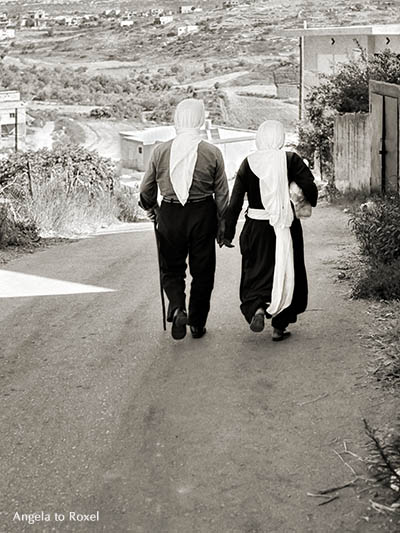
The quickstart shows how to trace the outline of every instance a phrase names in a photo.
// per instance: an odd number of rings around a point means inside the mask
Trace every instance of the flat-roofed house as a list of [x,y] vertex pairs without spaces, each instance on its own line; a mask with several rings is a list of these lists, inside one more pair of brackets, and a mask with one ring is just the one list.
[[14,148],[17,140],[17,146],[21,146],[25,142],[26,130],[26,119],[25,104],[21,100],[19,91],[0,91],[0,151],[8,150]]
[[277,68],[273,73],[274,82],[276,89],[276,94],[278,98],[283,99],[289,98],[293,98],[297,99],[299,90],[299,73],[297,68],[291,65],[291,66]]
[[179,11],[179,13],[184,14],[189,14],[193,12],[194,11],[194,7],[191,5],[183,5],[185,6],[180,6]]
[[400,24],[389,24],[387,25],[371,25],[340,27],[329,27],[311,28],[305,27],[301,29],[286,30],[285,35],[300,38],[300,65],[301,75],[300,79],[301,99],[303,99],[310,87],[319,83],[319,75],[334,73],[339,64],[360,57],[363,51],[367,54],[372,54],[382,51],[387,48],[400,54]]
[[[122,173],[128,173],[134,171],[145,172],[152,152],[155,146],[161,142],[167,141],[173,139],[176,134],[174,126],[159,126],[137,131],[126,131],[120,133],[121,159],[121,169]],[[224,127],[214,125],[208,119],[202,131],[202,135],[205,140],[219,147],[224,157],[227,175],[229,179],[233,177],[243,159],[251,152],[255,150],[255,132],[247,130]]]
[[173,16],[167,15],[169,16],[165,15],[164,16],[160,16],[155,18],[154,22],[158,25],[165,25],[170,23],[173,22]]
[[187,35],[191,34],[198,33],[200,30],[199,26],[195,25],[188,25],[186,26],[179,26],[177,29],[177,34],[178,36]]
[[124,19],[119,22],[120,27],[130,27],[134,25],[134,20],[130,19]]
[[16,34],[15,28],[5,27],[1,27],[0,25],[0,41],[9,40],[11,40],[15,38]]

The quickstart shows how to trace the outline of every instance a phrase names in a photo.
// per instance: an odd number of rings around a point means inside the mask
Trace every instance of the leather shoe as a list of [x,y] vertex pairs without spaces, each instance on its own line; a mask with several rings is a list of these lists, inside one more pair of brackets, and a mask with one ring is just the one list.
[[260,308],[261,309],[257,310],[251,321],[250,325],[250,329],[254,332],[259,332],[263,331],[265,324],[265,314],[264,310]]
[[290,336],[290,332],[284,330],[280,330],[280,329],[275,328],[273,329],[272,340],[276,342],[279,341],[281,341],[285,339]]
[[206,332],[206,328],[205,327],[191,326],[190,327],[191,333],[193,338],[200,338],[204,336]]
[[173,339],[178,340],[183,339],[186,335],[187,315],[185,311],[179,308],[175,310],[173,317],[171,332]]

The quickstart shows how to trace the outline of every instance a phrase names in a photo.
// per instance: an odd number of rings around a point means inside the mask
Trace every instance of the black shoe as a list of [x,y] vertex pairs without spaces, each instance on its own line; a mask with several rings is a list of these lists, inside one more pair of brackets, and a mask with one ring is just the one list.
[[290,332],[284,330],[280,330],[280,329],[275,328],[273,329],[272,340],[276,342],[281,341],[285,339],[290,336]]
[[193,338],[200,338],[204,336],[206,332],[206,328],[205,327],[191,326],[190,327],[191,333]]
[[183,339],[186,335],[187,315],[185,311],[179,308],[175,310],[173,317],[171,332],[173,339],[178,340]]
[[251,321],[250,325],[250,329],[254,332],[259,332],[263,331],[265,324],[265,315],[264,310],[261,309],[256,312]]

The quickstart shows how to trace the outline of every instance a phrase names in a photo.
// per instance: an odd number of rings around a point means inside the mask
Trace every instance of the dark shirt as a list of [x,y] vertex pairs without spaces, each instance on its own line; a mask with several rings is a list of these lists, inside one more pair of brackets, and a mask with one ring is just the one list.
[[[245,195],[247,193],[249,208],[264,209],[261,199],[259,182],[259,178],[253,173],[246,158],[242,163],[237,174],[225,220],[226,220],[225,238],[230,241],[234,238],[238,218],[242,209]],[[314,177],[309,169],[300,156],[293,152],[286,152],[287,159],[288,179],[289,184],[293,181],[302,189],[305,199],[315,208],[318,196],[318,190],[314,182]]]
[[[198,146],[198,154],[193,176],[193,181],[189,191],[189,200],[199,200],[214,195],[218,214],[220,219],[224,216],[229,202],[229,192],[227,178],[225,172],[223,156],[217,147],[205,141],[201,141]],[[158,144],[154,149],[145,174],[140,187],[140,205],[146,210],[151,209],[157,205],[157,185],[163,198],[179,202],[171,183],[169,171],[171,145],[173,140]]]

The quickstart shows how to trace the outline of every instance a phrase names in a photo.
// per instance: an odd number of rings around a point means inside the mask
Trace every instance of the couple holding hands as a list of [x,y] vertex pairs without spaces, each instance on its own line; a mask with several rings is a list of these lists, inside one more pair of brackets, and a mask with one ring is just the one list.
[[[188,99],[179,103],[175,112],[176,137],[155,147],[140,187],[140,204],[152,219],[156,216],[162,286],[169,301],[167,320],[172,323],[171,334],[177,340],[184,338],[189,325],[193,338],[201,338],[206,332],[206,324],[214,282],[216,261],[215,238],[220,246],[232,247],[238,219],[247,194],[248,206],[239,242],[242,259],[240,290],[241,310],[252,331],[259,332],[264,329],[265,318],[271,318],[272,340],[281,341],[290,334],[286,329],[307,307],[308,290],[302,229],[300,221],[301,211],[316,205],[318,193],[313,176],[308,167],[296,153],[283,150],[285,135],[283,125],[278,121],[269,120],[262,123],[256,134],[256,150],[244,159],[237,173],[230,200],[223,156],[218,148],[202,139],[201,128],[206,120],[203,100]],[[187,258],[192,279],[188,309],[186,305],[185,283]],[[161,206],[157,205],[158,189],[162,197]]]

